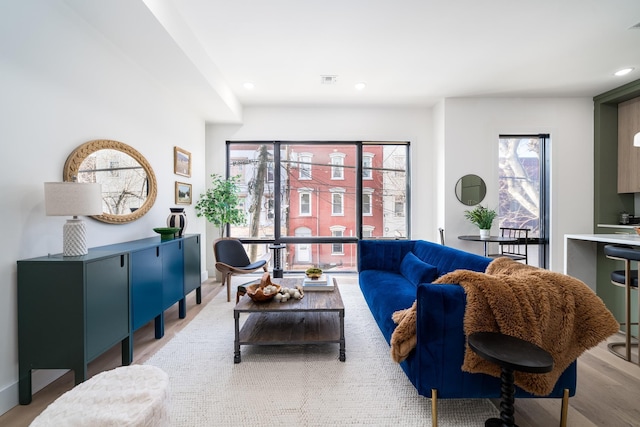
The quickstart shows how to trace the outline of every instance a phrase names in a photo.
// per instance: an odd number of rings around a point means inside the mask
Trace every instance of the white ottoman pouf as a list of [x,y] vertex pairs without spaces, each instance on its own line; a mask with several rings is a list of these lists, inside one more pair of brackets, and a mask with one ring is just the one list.
[[100,373],[63,394],[51,404],[32,422],[31,427],[55,426],[90,426],[94,427],[103,426],[115,427],[130,426],[168,426],[169,422],[167,409],[169,379],[167,374],[157,367],[145,365],[130,365]]

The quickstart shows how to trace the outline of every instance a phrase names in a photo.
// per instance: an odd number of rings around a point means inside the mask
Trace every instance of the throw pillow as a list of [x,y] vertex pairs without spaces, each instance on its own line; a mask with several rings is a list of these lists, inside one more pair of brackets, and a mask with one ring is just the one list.
[[408,280],[416,286],[420,283],[430,283],[437,278],[437,269],[436,267],[421,260],[417,256],[411,252],[408,252],[402,260],[400,267],[400,273]]

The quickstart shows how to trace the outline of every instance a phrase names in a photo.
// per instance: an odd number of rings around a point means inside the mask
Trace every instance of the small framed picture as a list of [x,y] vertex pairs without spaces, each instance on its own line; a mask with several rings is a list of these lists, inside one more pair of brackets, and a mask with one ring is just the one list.
[[187,177],[191,177],[191,153],[187,151],[176,146],[174,149],[174,174],[181,175]]
[[175,204],[183,204],[190,205],[192,202],[192,185],[187,183],[179,182],[176,181],[175,186]]

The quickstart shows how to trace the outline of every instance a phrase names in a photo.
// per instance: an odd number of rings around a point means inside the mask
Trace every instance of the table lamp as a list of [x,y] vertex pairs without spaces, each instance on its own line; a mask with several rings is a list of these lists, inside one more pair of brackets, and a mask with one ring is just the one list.
[[88,254],[86,243],[86,229],[84,221],[78,218],[79,215],[98,215],[103,213],[102,204],[102,193],[101,184],[93,183],[61,182],[45,182],[44,186],[45,190],[45,208],[47,216],[73,216],[72,220],[68,219],[63,228],[63,256],[79,256]]

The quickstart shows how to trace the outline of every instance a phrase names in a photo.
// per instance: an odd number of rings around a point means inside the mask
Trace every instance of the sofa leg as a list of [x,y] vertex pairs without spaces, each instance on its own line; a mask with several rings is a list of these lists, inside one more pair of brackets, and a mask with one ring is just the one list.
[[561,412],[560,427],[566,427],[567,423],[567,417],[569,401],[569,391],[568,389],[564,389],[562,400]]
[[432,422],[432,427],[437,427],[437,389],[432,389],[431,392],[431,402]]

